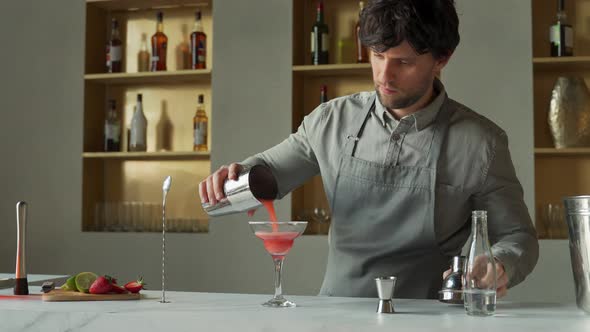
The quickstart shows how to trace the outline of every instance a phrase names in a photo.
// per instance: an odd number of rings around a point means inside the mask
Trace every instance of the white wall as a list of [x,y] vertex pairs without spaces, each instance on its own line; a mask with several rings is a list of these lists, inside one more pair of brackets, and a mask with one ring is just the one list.
[[[3,70],[0,85],[0,109],[2,113],[0,150],[3,157],[0,167],[4,188],[0,195],[0,271],[13,271],[16,241],[15,202],[25,199],[29,204],[27,263],[29,273],[69,274],[87,270],[116,275],[122,279],[134,278],[139,274],[145,275],[151,289],[160,288],[160,234],[145,234],[81,233],[81,218],[84,30],[85,1],[65,0],[48,2],[30,0],[0,4],[0,12],[11,12],[0,23],[0,28],[12,34],[2,34],[2,45],[13,45],[10,52],[0,52],[0,61],[11,64]],[[211,117],[213,140],[213,168],[233,160],[238,160],[281,140],[291,130],[291,45],[292,0],[263,0],[239,1],[217,0],[213,7],[214,22],[213,103],[215,109]],[[237,292],[272,292],[272,262],[248,228],[244,216],[234,216],[212,221],[209,234],[168,234],[168,289]],[[286,264],[285,289],[293,293],[316,294],[319,288],[325,263],[325,237],[302,239]],[[289,199],[279,203],[278,214],[284,219],[289,215]],[[294,277],[297,270],[307,270],[299,277]],[[261,130],[265,131],[264,140],[259,139]]]
[[[14,267],[15,237],[15,204],[18,199],[30,202],[28,261],[29,273],[72,273],[84,270],[115,274],[124,280],[143,273],[153,289],[159,288],[160,238],[158,234],[81,233],[81,199],[84,31],[85,4],[81,0],[23,0],[0,2],[0,12],[7,13],[0,22],[0,38],[1,45],[12,45],[9,52],[0,52],[0,63],[11,65],[3,66],[0,83],[0,157],[0,174],[4,189],[0,193],[0,271],[12,271]],[[213,99],[214,111],[212,115],[213,169],[232,161],[236,161],[278,142],[291,131],[292,0],[215,0],[213,7],[214,22]],[[490,117],[507,130],[517,171],[525,189],[527,206],[533,207],[533,154],[530,6],[529,1],[489,0],[458,0],[461,23],[462,43],[444,75],[445,83],[451,96]],[[212,221],[210,234],[169,234],[168,289],[229,292],[271,292],[272,274],[271,262],[247,227],[246,219],[241,216],[228,216]],[[573,289],[567,247],[564,241],[543,241],[539,266],[529,281],[512,292],[519,299],[572,300]],[[324,270],[327,245],[325,237],[302,237],[285,264],[285,289],[288,293],[315,294],[319,288]],[[289,218],[290,200],[285,198],[278,207],[279,218]],[[548,281],[560,280],[558,286],[543,293]]]

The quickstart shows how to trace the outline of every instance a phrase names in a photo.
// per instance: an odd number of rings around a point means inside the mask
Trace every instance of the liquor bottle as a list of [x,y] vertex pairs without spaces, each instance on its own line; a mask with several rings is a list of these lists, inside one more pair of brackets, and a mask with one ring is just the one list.
[[[357,63],[367,63],[368,61],[368,52],[366,47],[361,44],[359,31],[360,33],[360,26],[359,21],[358,19],[356,25],[355,29],[356,49],[356,59]],[[359,18],[364,8],[364,1],[359,1]]]
[[566,14],[564,9],[565,5],[565,0],[558,0],[558,4],[557,21],[550,28],[550,40],[551,56],[555,57],[564,56],[573,56],[573,30],[571,25],[567,24]]
[[208,120],[207,116],[205,112],[204,101],[204,97],[201,93],[198,97],[198,103],[196,113],[193,119],[194,129],[194,144],[193,151],[207,151],[207,135]]
[[320,89],[320,103],[324,103],[328,101],[327,92],[327,85],[322,85]]
[[147,120],[143,112],[142,101],[142,94],[137,94],[137,104],[133,115],[131,121],[130,133],[129,144],[129,151],[147,151]]
[[107,53],[106,57],[107,59],[106,64],[107,68],[107,72],[112,73],[117,73],[122,71],[122,43],[119,36],[118,21],[113,18],[111,24],[111,36],[110,40],[107,45]]
[[116,110],[116,100],[109,100],[109,107],[107,108],[107,112],[105,120],[104,131],[104,151],[111,152],[120,151],[121,131],[121,126],[120,122],[119,117]]
[[313,26],[311,33],[311,46],[312,64],[316,65],[321,64],[328,64],[329,60],[329,30],[327,24],[324,23],[324,5],[322,0],[320,0],[317,5],[317,12],[316,21]]
[[157,16],[157,32],[152,36],[151,40],[152,52],[151,67],[151,71],[167,71],[166,65],[167,45],[168,40],[167,36],[163,32],[163,13],[158,11]]
[[496,302],[496,262],[491,250],[490,244],[488,239],[487,212],[482,210],[477,210],[472,212],[471,243],[469,247],[469,253],[464,272],[464,283],[463,287],[464,307],[468,315],[479,316],[487,316],[495,314]]
[[147,43],[147,38],[146,33],[142,34],[142,38],[140,46],[140,50],[138,54],[138,72],[146,72],[150,70],[150,55]]
[[203,28],[201,18],[201,11],[197,11],[194,24],[193,31],[190,38],[191,66],[192,69],[206,69],[206,35],[203,31]]

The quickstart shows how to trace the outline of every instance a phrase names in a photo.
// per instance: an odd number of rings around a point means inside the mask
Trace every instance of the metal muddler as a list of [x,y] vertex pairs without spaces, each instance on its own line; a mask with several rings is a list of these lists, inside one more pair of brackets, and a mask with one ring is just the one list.
[[16,203],[17,221],[17,239],[16,264],[14,294],[17,295],[27,295],[29,294],[25,260],[26,219],[27,205],[23,200]]
[[392,301],[395,285],[397,278],[393,276],[389,276],[387,277],[381,277],[375,278],[379,299],[380,299],[377,310],[378,313],[395,313],[393,302]]
[[238,176],[238,180],[226,180],[223,186],[225,197],[212,206],[209,202],[201,205],[209,216],[219,216],[233,213],[249,211],[257,208],[262,205],[260,200],[273,200],[277,198],[278,189],[276,181],[269,168],[261,165],[256,165],[251,168],[243,172]]

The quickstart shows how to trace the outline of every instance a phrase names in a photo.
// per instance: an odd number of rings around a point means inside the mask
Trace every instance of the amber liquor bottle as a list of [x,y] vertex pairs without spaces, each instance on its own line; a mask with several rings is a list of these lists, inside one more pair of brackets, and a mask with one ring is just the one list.
[[555,57],[566,56],[573,56],[573,30],[571,25],[567,23],[567,18],[564,7],[565,7],[564,0],[558,0],[558,9],[556,22],[550,28],[550,48],[551,56]]
[[122,71],[122,43],[120,39],[119,34],[118,21],[113,18],[111,24],[111,36],[110,40],[107,45],[106,56],[106,62],[107,72],[112,73],[118,73]]
[[[367,63],[368,61],[368,52],[366,47],[362,45],[360,38],[360,26],[359,21],[358,19],[356,25],[355,29],[356,49],[356,59],[357,63]],[[364,7],[364,1],[359,1],[359,19]]]
[[151,71],[166,71],[167,48],[168,40],[167,36],[163,32],[163,13],[158,11],[157,16],[157,30],[155,34],[151,37],[152,55],[151,64]]
[[206,69],[206,35],[203,31],[201,16],[201,11],[197,11],[194,25],[190,40],[191,64],[191,69]]
[[207,151],[207,141],[208,131],[207,133],[208,125],[208,119],[205,110],[204,101],[204,97],[201,93],[198,97],[198,103],[196,113],[193,119],[194,129],[194,142],[193,151]]

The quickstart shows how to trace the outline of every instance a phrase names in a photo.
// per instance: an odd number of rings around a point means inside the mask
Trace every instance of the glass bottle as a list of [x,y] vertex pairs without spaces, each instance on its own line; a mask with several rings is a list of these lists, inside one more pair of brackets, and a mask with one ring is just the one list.
[[115,152],[120,151],[121,125],[116,109],[116,100],[109,100],[109,106],[107,110],[107,115],[105,119],[104,136],[104,151],[109,152]]
[[106,64],[107,68],[107,72],[112,73],[118,73],[122,71],[122,42],[119,36],[119,30],[118,21],[113,17],[111,24],[111,37],[107,45],[107,62]]
[[142,101],[142,94],[137,94],[137,104],[133,115],[131,121],[130,131],[129,146],[129,151],[147,151],[147,120],[143,112]]
[[208,135],[207,130],[208,124],[208,120],[207,116],[205,112],[204,100],[204,96],[202,94],[198,96],[198,103],[196,113],[193,119],[194,129],[194,144],[193,151],[207,151],[207,137]]
[[138,72],[146,72],[150,70],[150,54],[147,43],[147,37],[145,33],[144,34],[143,32],[140,46],[140,50],[138,54]]
[[[368,59],[368,52],[366,47],[362,45],[360,38],[360,23],[358,19],[357,21],[355,29],[356,52],[356,62],[359,63],[365,63],[369,62]],[[364,1],[359,1],[359,19],[364,7]]]
[[558,0],[558,5],[557,20],[550,28],[550,46],[551,56],[555,57],[564,56],[573,56],[573,30],[571,25],[567,23],[567,16],[565,12],[565,0]]
[[321,85],[320,90],[320,103],[324,103],[328,101],[327,92],[327,85]]
[[203,31],[201,16],[201,11],[197,11],[196,14],[194,26],[191,35],[191,44],[190,48],[191,56],[191,69],[206,69],[206,35]]
[[487,223],[487,212],[482,210],[477,210],[472,212],[472,220],[471,243],[469,247],[469,253],[464,271],[465,275],[464,288],[464,306],[468,315],[477,316],[489,316],[494,314],[496,306],[496,277],[495,260],[492,254],[488,238]]
[[311,36],[311,46],[312,64],[316,65],[321,64],[328,64],[329,60],[329,32],[328,25],[324,21],[324,5],[322,0],[318,1],[317,10],[316,21],[312,27]]
[[152,48],[152,52],[151,71],[166,71],[167,69],[166,63],[167,55],[167,44],[168,40],[167,36],[163,33],[163,13],[158,11],[157,16],[157,32],[152,36],[151,40]]

